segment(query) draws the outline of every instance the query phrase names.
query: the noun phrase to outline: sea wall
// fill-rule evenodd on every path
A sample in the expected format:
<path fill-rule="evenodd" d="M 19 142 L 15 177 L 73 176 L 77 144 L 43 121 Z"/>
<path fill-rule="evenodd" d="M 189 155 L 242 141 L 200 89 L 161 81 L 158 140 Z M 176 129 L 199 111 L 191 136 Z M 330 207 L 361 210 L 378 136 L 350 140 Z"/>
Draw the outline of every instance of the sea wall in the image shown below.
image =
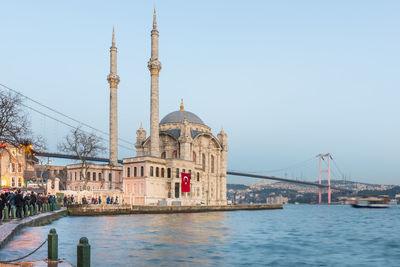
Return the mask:
<path fill-rule="evenodd" d="M 68 211 L 69 215 L 74 216 L 90 216 L 109 215 L 132 214 L 153 214 L 176 213 L 184 213 L 207 212 L 226 211 L 249 210 L 264 210 L 281 209 L 284 207 L 279 204 L 268 204 L 246 205 L 234 205 L 212 206 L 157 206 L 121 205 L 92 205 L 72 205 L 68 206 Z"/>
<path fill-rule="evenodd" d="M 0 226 L 0 248 L 6 244 L 20 229 L 26 226 L 35 226 L 40 225 L 47 224 L 55 220 L 67 215 L 67 211 L 66 208 L 62 208 L 59 210 L 39 214 L 34 216 L 21 219 L 12 220 L 8 222 L 3 222 Z"/>

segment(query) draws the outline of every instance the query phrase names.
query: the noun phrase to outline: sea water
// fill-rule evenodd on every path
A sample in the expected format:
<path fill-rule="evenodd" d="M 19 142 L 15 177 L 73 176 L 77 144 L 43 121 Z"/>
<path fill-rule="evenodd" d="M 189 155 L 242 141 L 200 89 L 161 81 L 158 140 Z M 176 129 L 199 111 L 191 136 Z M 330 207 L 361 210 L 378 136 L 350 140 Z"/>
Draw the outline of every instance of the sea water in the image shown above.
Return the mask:
<path fill-rule="evenodd" d="M 349 206 L 333 205 L 286 205 L 283 210 L 242 211 L 198 213 L 86 217 L 65 217 L 45 226 L 23 228 L 0 252 L 0 260 L 16 258 L 30 252 L 43 242 L 51 228 L 56 228 L 59 238 L 59 257 L 76 264 L 76 246 L 81 237 L 87 237 L 91 246 L 92 266 L 258 266 L 262 265 L 277 266 L 400 266 L 400 208 L 396 207 L 385 209 L 354 209 Z M 45 259 L 47 255 L 47 244 L 27 259 Z"/>

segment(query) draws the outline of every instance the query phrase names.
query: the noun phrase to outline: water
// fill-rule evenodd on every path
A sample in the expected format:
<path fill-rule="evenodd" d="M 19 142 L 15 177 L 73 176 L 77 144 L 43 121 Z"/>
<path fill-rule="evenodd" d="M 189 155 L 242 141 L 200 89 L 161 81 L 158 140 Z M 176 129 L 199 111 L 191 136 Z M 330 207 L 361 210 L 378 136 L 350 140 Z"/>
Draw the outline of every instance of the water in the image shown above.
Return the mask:
<path fill-rule="evenodd" d="M 280 266 L 400 266 L 400 208 L 379 209 L 355 209 L 348 206 L 305 206 L 285 206 L 283 210 L 249 211 L 157 215 L 139 215 L 88 217 L 65 217 L 46 226 L 24 228 L 7 246 L 0 250 L 0 259 L 4 260 L 20 256 L 36 248 L 45 238 L 50 228 L 56 228 L 59 235 L 59 257 L 65 258 L 76 265 L 76 246 L 80 237 L 87 236 L 92 247 L 92 266 L 257 266 L 261 265 Z M 48 253 L 46 245 L 28 259 L 45 259 Z"/>

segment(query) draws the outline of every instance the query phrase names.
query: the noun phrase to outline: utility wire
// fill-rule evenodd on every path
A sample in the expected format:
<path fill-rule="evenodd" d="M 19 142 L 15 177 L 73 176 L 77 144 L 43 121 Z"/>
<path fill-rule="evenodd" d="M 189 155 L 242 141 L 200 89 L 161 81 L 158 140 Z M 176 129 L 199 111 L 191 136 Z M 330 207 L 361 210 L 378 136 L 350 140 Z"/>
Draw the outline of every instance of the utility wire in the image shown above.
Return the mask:
<path fill-rule="evenodd" d="M 106 135 L 109 136 L 109 133 L 93 127 L 85 123 L 75 119 L 50 107 L 39 102 L 23 94 L 18 91 L 7 86 L 1 83 L 0 82 L 0 86 L 1 86 L 25 98 L 49 110 L 60 115 L 69 119 L 84 126 L 101 133 Z M 134 144 L 129 141 L 120 138 L 117 139 L 133 146 Z"/>

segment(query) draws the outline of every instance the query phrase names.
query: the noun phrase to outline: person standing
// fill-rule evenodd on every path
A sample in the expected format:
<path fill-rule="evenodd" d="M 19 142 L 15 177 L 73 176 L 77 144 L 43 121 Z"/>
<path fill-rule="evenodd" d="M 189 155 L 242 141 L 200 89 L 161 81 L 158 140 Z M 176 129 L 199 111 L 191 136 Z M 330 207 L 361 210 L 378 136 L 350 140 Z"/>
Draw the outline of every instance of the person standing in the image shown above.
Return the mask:
<path fill-rule="evenodd" d="M 18 190 L 16 195 L 15 196 L 16 213 L 17 218 L 23 218 L 22 214 L 22 210 L 24 203 L 24 199 L 22 195 L 20 190 Z"/>

